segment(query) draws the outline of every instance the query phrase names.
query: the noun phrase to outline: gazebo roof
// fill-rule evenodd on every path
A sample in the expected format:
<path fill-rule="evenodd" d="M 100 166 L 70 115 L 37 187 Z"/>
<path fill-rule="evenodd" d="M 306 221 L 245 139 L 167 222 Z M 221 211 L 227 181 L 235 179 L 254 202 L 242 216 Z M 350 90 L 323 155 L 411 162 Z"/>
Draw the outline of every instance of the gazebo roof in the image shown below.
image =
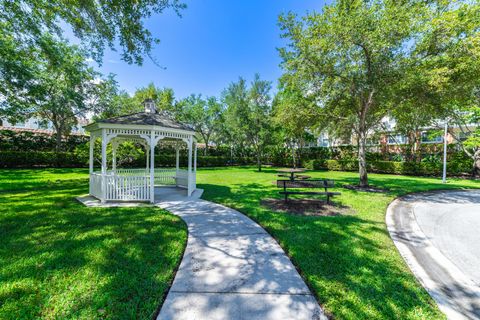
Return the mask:
<path fill-rule="evenodd" d="M 96 124 L 128 125 L 131 126 L 151 126 L 167 128 L 194 132 L 195 130 L 189 126 L 185 124 L 175 121 L 171 115 L 164 111 L 158 112 L 142 112 L 119 116 L 101 120 L 97 120 Z M 87 128 L 88 131 L 89 127 L 94 124 L 90 124 Z"/>

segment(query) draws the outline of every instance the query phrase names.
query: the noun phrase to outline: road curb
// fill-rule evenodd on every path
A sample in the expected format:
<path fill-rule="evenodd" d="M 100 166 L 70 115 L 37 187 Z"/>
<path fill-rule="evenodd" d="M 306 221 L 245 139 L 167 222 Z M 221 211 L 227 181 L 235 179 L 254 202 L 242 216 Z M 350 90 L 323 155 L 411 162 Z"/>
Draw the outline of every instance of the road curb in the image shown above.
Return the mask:
<path fill-rule="evenodd" d="M 400 197 L 391 202 L 387 208 L 385 220 L 390 236 L 400 254 L 418 280 L 437 304 L 440 310 L 450 319 L 470 319 L 458 310 L 458 306 L 449 293 L 459 289 L 446 281 L 439 285 L 437 281 L 431 277 L 419 260 L 419 258 L 432 261 L 440 267 L 447 275 L 468 292 L 480 298 L 480 289 L 469 279 L 446 257 L 434 246 L 423 232 L 417 223 L 414 212 L 414 203 L 408 203 L 402 200 L 406 197 Z"/>

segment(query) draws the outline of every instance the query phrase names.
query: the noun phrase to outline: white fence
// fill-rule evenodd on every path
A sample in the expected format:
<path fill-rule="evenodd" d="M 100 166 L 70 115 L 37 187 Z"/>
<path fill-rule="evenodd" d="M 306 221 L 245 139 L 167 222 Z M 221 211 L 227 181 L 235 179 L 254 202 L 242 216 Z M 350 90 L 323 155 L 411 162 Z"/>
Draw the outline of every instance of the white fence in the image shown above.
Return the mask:
<path fill-rule="evenodd" d="M 102 181 L 102 177 L 101 173 L 93 173 L 91 174 L 90 175 L 90 185 L 89 183 L 90 189 L 90 194 L 100 199 L 102 196 L 102 185 L 101 187 Z"/>
<path fill-rule="evenodd" d="M 146 169 L 118 169 L 115 171 L 108 171 L 105 177 L 104 197 L 106 201 L 117 200 L 129 200 L 146 201 L 150 200 L 150 171 Z M 179 187 L 188 188 L 188 170 L 177 170 L 174 168 L 155 168 L 154 173 L 154 185 L 175 185 Z M 98 172 L 90 174 L 90 194 L 100 199 L 103 199 L 102 188 L 102 175 Z M 194 178 L 196 174 L 192 173 L 192 182 L 195 186 Z"/>
<path fill-rule="evenodd" d="M 110 175 L 106 175 L 106 189 L 105 196 L 106 200 L 131 200 L 146 201 L 150 200 L 150 177 L 144 176 L 132 176 Z"/>

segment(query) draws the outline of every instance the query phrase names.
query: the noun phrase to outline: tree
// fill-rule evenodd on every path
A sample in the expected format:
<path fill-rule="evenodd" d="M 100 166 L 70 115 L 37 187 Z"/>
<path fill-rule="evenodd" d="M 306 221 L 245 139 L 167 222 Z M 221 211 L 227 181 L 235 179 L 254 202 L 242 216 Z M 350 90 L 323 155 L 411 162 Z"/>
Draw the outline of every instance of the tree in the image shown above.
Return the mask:
<path fill-rule="evenodd" d="M 423 15 L 421 11 L 422 7 L 414 1 L 374 0 L 340 0 L 323 8 L 323 12 L 310 14 L 300 20 L 293 14 L 280 17 L 280 26 L 289 42 L 288 46 L 280 50 L 285 72 L 306 94 L 314 96 L 322 117 L 317 120 L 329 126 L 341 127 L 354 133 L 358 145 L 359 183 L 361 187 L 368 186 L 366 151 L 366 142 L 368 134 L 394 106 L 391 104 L 395 86 L 401 77 L 401 66 L 406 54 L 406 50 Z"/>
<path fill-rule="evenodd" d="M 199 133 L 202 139 L 205 144 L 204 155 L 207 155 L 212 135 L 219 131 L 221 121 L 222 107 L 215 97 L 208 97 L 205 99 L 200 95 L 193 94 L 182 101 L 177 105 L 177 119 L 193 126 L 195 130 Z"/>
<path fill-rule="evenodd" d="M 118 116 L 123 115 L 130 114 L 143 111 L 142 106 L 134 99 L 124 90 L 120 90 L 114 94 L 107 108 L 106 106 L 101 113 L 94 116 L 93 119 L 95 121 L 100 119 L 104 119 Z"/>
<path fill-rule="evenodd" d="M 145 99 L 153 99 L 158 109 L 161 110 L 173 112 L 176 111 L 175 102 L 175 98 L 173 89 L 164 87 L 165 88 L 156 87 L 154 83 L 150 83 L 150 84 L 142 88 L 138 88 L 133 96 L 135 102 L 140 108 L 144 108 L 142 104 Z"/>
<path fill-rule="evenodd" d="M 55 129 L 57 145 L 57 150 L 61 150 L 62 142 L 62 137 L 69 133 L 76 124 L 79 117 L 85 117 L 88 112 L 96 113 L 110 103 L 111 98 L 110 94 L 114 94 L 116 87 L 116 83 L 111 75 L 108 79 L 101 79 L 99 74 L 92 69 L 85 61 L 85 57 L 82 50 L 65 42 L 59 41 L 45 33 L 42 40 L 50 51 L 47 56 L 42 50 L 34 51 L 36 63 L 31 65 L 29 71 L 33 77 L 34 81 L 14 82 L 8 86 L 2 88 L 2 113 L 14 121 L 34 117 L 50 121 Z"/>
<path fill-rule="evenodd" d="M 280 90 L 275 97 L 273 105 L 273 121 L 283 134 L 285 142 L 292 150 L 293 165 L 295 168 L 298 161 L 296 153 L 296 147 L 304 145 L 306 140 L 309 135 L 308 132 L 315 124 L 316 119 L 318 119 L 318 109 L 315 104 L 315 100 L 310 96 L 307 95 L 298 88 L 294 86 L 294 83 L 280 80 Z"/>
<path fill-rule="evenodd" d="M 269 144 L 271 137 L 270 131 L 271 119 L 271 96 L 270 98 L 271 83 L 260 79 L 260 75 L 256 74 L 251 84 L 250 88 L 247 88 L 246 81 L 241 77 L 238 82 L 232 84 L 224 91 L 222 100 L 226 106 L 225 117 L 225 123 L 228 131 L 233 142 L 237 143 L 241 147 L 250 146 L 254 149 L 257 160 L 258 171 L 262 170 L 262 157 L 265 147 Z"/>
<path fill-rule="evenodd" d="M 436 126 L 441 130 L 446 120 L 450 126 L 449 132 L 463 150 L 473 160 L 473 173 L 480 173 L 480 140 L 478 139 L 480 123 L 480 16 L 480 3 L 468 1 L 438 1 L 430 5 L 427 12 L 428 22 L 424 24 L 414 44 L 405 74 L 406 81 L 401 85 L 404 90 L 404 98 L 396 103 L 403 112 L 402 117 L 408 122 L 415 122 L 414 117 L 418 110 L 422 111 L 422 123 L 427 122 L 426 126 Z"/>
<path fill-rule="evenodd" d="M 466 155 L 472 159 L 472 176 L 480 176 L 480 98 L 476 105 L 472 105 L 454 110 L 449 119 L 451 123 L 458 131 L 452 130 L 448 131 L 456 142 L 462 149 Z"/>
<path fill-rule="evenodd" d="M 186 6 L 178 0 L 163 0 L 159 1 L 151 0 L 103 1 L 25 0 L 0 0 L 0 33 L 7 34 L 19 43 L 27 43 L 31 47 L 38 47 L 44 32 L 61 37 L 63 33 L 62 23 L 68 25 L 76 36 L 89 51 L 90 55 L 99 63 L 106 47 L 114 50 L 117 43 L 122 49 L 122 59 L 129 63 L 142 64 L 144 55 L 150 56 L 154 44 L 159 42 L 144 25 L 144 20 L 155 14 L 161 13 L 170 8 L 179 14 Z"/>

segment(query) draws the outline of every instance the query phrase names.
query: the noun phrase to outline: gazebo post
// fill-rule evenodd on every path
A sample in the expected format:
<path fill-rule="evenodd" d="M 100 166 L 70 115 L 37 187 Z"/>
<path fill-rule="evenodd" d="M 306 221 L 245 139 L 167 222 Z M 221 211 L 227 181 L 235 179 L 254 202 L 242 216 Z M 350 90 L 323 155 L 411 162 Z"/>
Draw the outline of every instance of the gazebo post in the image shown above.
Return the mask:
<path fill-rule="evenodd" d="M 154 204 L 154 167 L 155 169 L 154 160 L 155 140 L 154 132 L 152 129 L 149 142 L 150 148 L 150 202 Z"/>
<path fill-rule="evenodd" d="M 116 166 L 117 162 L 116 153 L 118 147 L 118 143 L 116 141 L 112 141 L 112 170 L 116 175 Z"/>
<path fill-rule="evenodd" d="M 196 190 L 196 182 L 197 164 L 197 142 L 195 142 L 194 155 L 194 163 L 193 161 L 194 167 L 194 173 L 193 178 L 194 176 L 193 183 L 193 190 Z"/>
<path fill-rule="evenodd" d="M 90 134 L 89 154 L 89 174 L 92 174 L 93 172 L 93 164 L 94 158 L 93 160 L 94 145 L 95 139 L 93 134 Z"/>
<path fill-rule="evenodd" d="M 93 160 L 94 145 L 95 139 L 93 133 L 90 133 L 89 153 L 89 194 L 92 194 L 92 178 L 93 168 L 93 164 L 94 158 Z"/>
<path fill-rule="evenodd" d="M 101 151 L 102 155 L 101 170 L 102 177 L 101 192 L 101 199 L 100 199 L 102 203 L 105 203 L 106 199 L 106 184 L 107 164 L 107 157 L 106 153 L 107 145 L 107 134 L 105 129 L 101 130 L 102 135 L 101 144 L 102 142 L 102 147 Z"/>
<path fill-rule="evenodd" d="M 176 178 L 178 178 L 179 170 L 179 146 L 180 145 L 176 144 L 176 174 Z"/>
<path fill-rule="evenodd" d="M 145 146 L 146 152 L 146 171 L 149 171 L 150 153 L 149 145 L 147 145 Z"/>
<path fill-rule="evenodd" d="M 191 196 L 192 190 L 192 143 L 193 145 L 192 137 L 189 137 L 188 142 L 188 163 L 187 188 L 187 195 L 190 196 Z"/>

